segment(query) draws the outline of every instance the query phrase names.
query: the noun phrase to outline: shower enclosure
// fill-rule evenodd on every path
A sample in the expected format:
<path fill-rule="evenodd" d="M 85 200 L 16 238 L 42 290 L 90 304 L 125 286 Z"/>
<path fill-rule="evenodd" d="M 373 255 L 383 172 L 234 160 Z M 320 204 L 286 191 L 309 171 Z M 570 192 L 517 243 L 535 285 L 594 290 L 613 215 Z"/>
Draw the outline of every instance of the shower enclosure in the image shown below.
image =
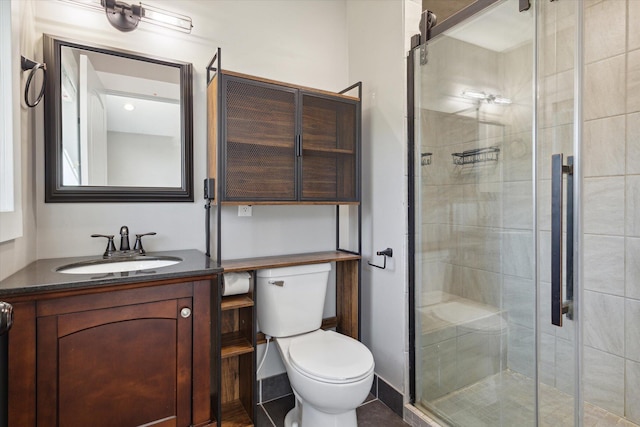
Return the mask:
<path fill-rule="evenodd" d="M 412 401 L 415 407 L 447 426 L 640 426 L 640 27 L 634 23 L 640 15 L 640 2 L 635 0 L 557 1 L 484 0 L 433 27 L 424 42 L 409 53 L 409 156 L 411 284 Z"/>

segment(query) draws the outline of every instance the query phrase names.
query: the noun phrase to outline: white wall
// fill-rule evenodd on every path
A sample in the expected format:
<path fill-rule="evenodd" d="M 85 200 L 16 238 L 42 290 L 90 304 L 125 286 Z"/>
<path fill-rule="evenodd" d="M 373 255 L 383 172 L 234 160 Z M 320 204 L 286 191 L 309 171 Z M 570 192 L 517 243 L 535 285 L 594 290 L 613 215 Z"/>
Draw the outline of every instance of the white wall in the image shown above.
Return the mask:
<path fill-rule="evenodd" d="M 33 109 L 28 109 L 21 100 L 23 96 L 23 91 L 26 75 L 21 77 L 20 66 L 20 54 L 30 58 L 34 58 L 33 46 L 34 36 L 33 21 L 34 5 L 33 1 L 12 1 L 13 53 L 13 63 L 1 65 L 13 67 L 17 87 L 14 91 L 14 107 L 18 114 L 18 120 L 14 122 L 14 134 L 20 140 L 18 156 L 20 173 L 18 176 L 21 181 L 17 188 L 21 188 L 21 192 L 17 195 L 18 209 L 22 218 L 22 232 L 20 237 L 0 243 L 0 280 L 8 276 L 36 259 L 36 228 L 34 186 L 34 180 L 33 176 L 34 164 L 32 154 L 34 150 L 34 114 Z M 12 221 L 8 221 L 5 216 L 0 215 L 1 227 L 17 227 Z M 43 106 L 41 103 L 35 110 L 37 114 L 41 114 Z M 36 78 L 36 84 L 37 88 L 40 81 Z"/>
<path fill-rule="evenodd" d="M 405 114 L 406 84 L 404 34 L 404 0 L 373 1 L 347 0 L 347 17 L 349 36 L 349 77 L 363 81 L 363 258 L 379 264 L 383 260 L 374 253 L 390 246 L 394 252 L 393 258 L 389 259 L 386 270 L 375 269 L 364 262 L 362 284 L 362 340 L 374 353 L 377 374 L 400 391 L 405 392 L 408 347 L 407 338 L 407 198 Z"/>
<path fill-rule="evenodd" d="M 206 1 L 190 0 L 176 1 L 154 0 L 154 5 L 189 15 L 193 18 L 193 32 L 187 35 L 142 23 L 138 29 L 130 33 L 119 32 L 109 25 L 103 14 L 55 0 L 36 1 L 36 31 L 193 63 L 194 67 L 194 161 L 195 203 L 172 203 L 44 204 L 43 167 L 36 168 L 38 235 L 37 258 L 100 254 L 105 242 L 88 237 L 93 233 L 116 233 L 123 224 L 128 225 L 132 233 L 156 231 L 159 235 L 147 240 L 145 247 L 150 251 L 190 248 L 204 250 L 204 218 L 202 182 L 206 174 L 206 66 L 218 46 L 222 47 L 222 68 L 328 90 L 339 90 L 348 86 L 345 5 L 344 0 L 272 1 Z M 225 236 L 223 258 L 255 256 L 259 254 L 283 254 L 299 251 L 326 250 L 335 247 L 333 228 L 333 210 L 329 207 L 292 208 L 254 207 L 252 219 L 238 218 L 234 208 L 223 208 Z M 44 141 L 41 132 L 37 138 L 36 161 L 39 166 L 43 164 Z M 41 40 L 38 36 L 35 44 L 41 52 Z M 286 224 L 286 230 L 273 224 Z"/>
<path fill-rule="evenodd" d="M 108 24 L 103 14 L 80 8 L 55 0 L 37 0 L 35 4 L 35 23 L 37 34 L 31 48 L 42 54 L 42 33 L 194 63 L 194 182 L 196 199 L 194 203 L 156 203 L 44 204 L 44 142 L 42 109 L 38 114 L 37 135 L 23 158 L 34 159 L 23 169 L 28 176 L 24 195 L 35 201 L 37 208 L 37 250 L 35 246 L 35 221 L 28 222 L 25 227 L 32 237 L 31 257 L 17 260 L 19 248 L 0 246 L 3 266 L 11 262 L 5 276 L 21 268 L 34 259 L 99 254 L 104 251 L 104 239 L 90 239 L 92 233 L 116 234 L 120 226 L 126 224 L 132 233 L 155 231 L 159 234 L 146 241 L 145 248 L 150 251 L 194 248 L 204 251 L 204 201 L 202 195 L 202 181 L 206 175 L 206 66 L 218 47 L 222 48 L 222 68 L 235 71 L 327 90 L 338 91 L 350 85 L 347 57 L 346 8 L 344 0 L 266 1 L 208 1 L 188 0 L 176 1 L 155 0 L 152 4 L 193 17 L 194 30 L 188 36 L 142 23 L 133 33 L 121 33 Z M 330 206 L 254 206 L 252 218 L 238 218 L 235 207 L 223 207 L 223 259 L 329 250 L 335 248 L 335 208 Z M 285 371 L 273 348 L 262 375 L 270 376 Z M 335 304 L 327 304 L 327 309 L 335 313 Z M 212 251 L 216 237 L 212 236 Z"/>
<path fill-rule="evenodd" d="M 40 0 L 36 3 L 36 31 L 44 33 L 191 62 L 194 66 L 194 115 L 195 203 L 173 203 L 44 204 L 42 112 L 39 113 L 35 143 L 25 154 L 26 159 L 36 159 L 24 168 L 28 173 L 25 195 L 35 194 L 37 209 L 37 258 L 44 258 L 102 253 L 105 242 L 89 238 L 90 233 L 116 233 L 121 225 L 128 224 L 132 233 L 154 231 L 159 234 L 145 243 L 147 250 L 194 248 L 204 250 L 202 181 L 206 174 L 205 165 L 206 146 L 205 67 L 218 46 L 222 47 L 223 68 L 328 90 L 339 90 L 358 80 L 363 80 L 363 231 L 362 330 L 363 340 L 374 352 L 377 373 L 401 392 L 407 388 L 407 334 L 406 207 L 405 64 L 403 0 L 370 1 L 366 0 L 242 1 L 154 0 L 154 4 L 192 16 L 195 30 L 188 36 L 143 24 L 133 33 L 122 33 L 110 27 L 103 15 L 54 0 Z M 238 218 L 234 208 L 223 208 L 223 257 L 228 258 L 331 249 L 334 245 L 334 207 L 307 207 L 255 206 L 252 218 Z M 395 254 L 384 271 L 368 267 L 365 260 L 382 261 L 371 254 L 387 247 L 393 248 Z M 271 375 L 282 370 L 277 361 L 269 359 Z M 3 260 L 16 254 L 1 247 Z M 41 40 L 38 35 L 34 48 L 41 53 Z M 15 264 L 14 271 L 27 264 L 26 260 Z M 33 233 L 35 224 L 27 223 L 27 231 Z"/>
<path fill-rule="evenodd" d="M 134 182 L 141 186 L 162 187 L 181 187 L 181 145 L 180 138 L 173 136 L 112 131 L 108 131 L 105 139 L 107 155 L 99 160 L 106 161 L 107 179 L 108 185 L 127 186 Z"/>

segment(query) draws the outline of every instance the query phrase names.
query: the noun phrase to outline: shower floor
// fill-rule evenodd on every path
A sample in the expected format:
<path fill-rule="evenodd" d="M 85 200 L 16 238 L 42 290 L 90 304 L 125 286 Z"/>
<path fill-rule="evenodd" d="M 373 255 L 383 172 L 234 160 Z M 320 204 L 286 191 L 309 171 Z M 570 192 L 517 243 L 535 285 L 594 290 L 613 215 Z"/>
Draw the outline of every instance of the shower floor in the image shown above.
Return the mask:
<path fill-rule="evenodd" d="M 534 404 L 533 399 L 534 381 L 530 378 L 509 370 L 505 370 L 471 385 L 430 402 L 427 406 L 428 410 L 444 419 L 453 425 L 464 427 L 529 426 L 533 425 L 534 415 Z M 563 426 L 573 426 L 573 397 L 551 386 L 541 384 L 541 394 L 540 426 L 554 427 Z M 584 427 L 639 427 L 638 425 L 585 401 L 584 408 Z M 416 401 L 417 406 L 422 406 Z"/>

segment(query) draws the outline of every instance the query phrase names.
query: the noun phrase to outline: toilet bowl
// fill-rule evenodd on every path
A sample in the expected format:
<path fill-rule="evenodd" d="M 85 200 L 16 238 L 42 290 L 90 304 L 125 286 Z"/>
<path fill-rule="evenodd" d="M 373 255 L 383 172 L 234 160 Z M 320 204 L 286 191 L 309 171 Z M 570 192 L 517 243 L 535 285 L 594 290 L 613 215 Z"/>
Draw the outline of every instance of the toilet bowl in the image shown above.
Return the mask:
<path fill-rule="evenodd" d="M 373 356 L 367 347 L 353 338 L 331 331 L 320 329 L 330 263 L 257 271 L 258 322 L 263 333 L 273 337 L 286 369 L 296 400 L 295 408 L 288 413 L 285 419 L 285 427 L 357 427 L 356 409 L 366 398 L 373 382 L 374 364 Z"/>
<path fill-rule="evenodd" d="M 288 416 L 292 425 L 295 420 L 302 427 L 340 427 L 357 426 L 355 409 L 365 400 L 371 388 L 374 372 L 374 362 L 370 351 L 361 343 L 351 338 L 332 331 L 317 330 L 300 336 L 285 338 L 277 338 L 275 342 L 281 355 L 293 390 L 296 396 L 296 406 Z"/>

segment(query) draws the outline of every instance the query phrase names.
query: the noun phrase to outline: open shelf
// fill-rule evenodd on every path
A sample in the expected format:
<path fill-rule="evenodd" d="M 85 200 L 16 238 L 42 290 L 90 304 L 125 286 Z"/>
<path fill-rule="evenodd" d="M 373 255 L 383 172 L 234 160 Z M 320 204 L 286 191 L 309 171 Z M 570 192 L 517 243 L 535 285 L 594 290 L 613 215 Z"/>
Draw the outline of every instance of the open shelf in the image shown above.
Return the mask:
<path fill-rule="evenodd" d="M 229 427 L 252 426 L 254 425 L 249 415 L 246 411 L 241 401 L 239 400 L 235 400 L 230 402 L 222 403 L 222 426 Z"/>
<path fill-rule="evenodd" d="M 226 358 L 253 352 L 254 349 L 250 341 L 239 331 L 236 331 L 228 333 L 222 334 L 221 357 Z"/>
<path fill-rule="evenodd" d="M 285 267 L 297 265 L 314 264 L 337 261 L 361 260 L 360 255 L 347 252 L 337 251 L 328 251 L 326 252 L 321 252 L 275 256 L 252 258 L 229 260 L 223 260 L 221 264 L 225 272 L 244 271 L 248 271 L 260 269 Z"/>
<path fill-rule="evenodd" d="M 244 294 L 243 295 L 223 296 L 221 304 L 221 310 L 224 311 L 242 308 L 246 307 L 250 307 L 254 305 L 254 302 L 248 295 Z"/>
<path fill-rule="evenodd" d="M 232 201 L 223 201 L 219 204 L 231 206 L 248 205 L 267 205 L 271 206 L 280 205 L 293 205 L 297 206 L 304 205 L 351 205 L 356 206 L 361 204 L 357 201 L 280 201 L 276 202 L 263 200 L 264 201 L 256 200 L 236 200 Z M 214 202 L 214 206 L 218 204 L 217 202 Z"/>

